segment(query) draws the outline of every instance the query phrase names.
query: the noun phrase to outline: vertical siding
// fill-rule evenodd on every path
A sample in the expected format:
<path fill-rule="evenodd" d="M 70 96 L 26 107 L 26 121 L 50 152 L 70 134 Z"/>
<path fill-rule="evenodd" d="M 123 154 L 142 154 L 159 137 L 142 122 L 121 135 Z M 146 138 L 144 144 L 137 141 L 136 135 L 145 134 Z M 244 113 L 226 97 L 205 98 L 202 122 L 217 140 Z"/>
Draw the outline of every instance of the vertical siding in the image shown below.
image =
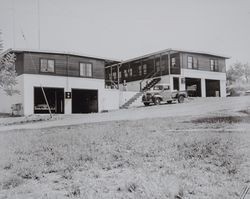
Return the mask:
<path fill-rule="evenodd" d="M 24 69 L 23 64 L 24 57 L 22 53 L 15 53 L 16 57 L 15 68 L 17 75 L 19 75 L 23 74 Z"/>
<path fill-rule="evenodd" d="M 30 53 L 26 52 L 24 53 L 23 54 L 23 62 L 24 68 L 23 73 L 30 74 L 39 74 L 54 75 L 65 76 L 80 77 L 79 63 L 81 62 L 88 63 L 92 63 L 93 69 L 93 77 L 91 78 L 104 79 L 104 67 L 105 63 L 104 60 L 82 57 L 78 56 L 68 55 L 53 54 L 45 53 Z M 41 58 L 48 59 L 53 59 L 55 62 L 55 73 L 40 73 L 40 59 L 43 59 Z"/>
<path fill-rule="evenodd" d="M 225 62 L 225 58 L 215 57 L 217 56 L 205 55 L 189 53 L 181 53 L 182 55 L 182 68 L 188 69 L 188 56 L 194 57 L 193 58 L 193 62 L 195 63 L 197 59 L 198 61 L 198 68 L 197 70 L 211 71 L 210 68 L 210 60 L 212 59 L 217 60 L 218 66 L 218 71 L 215 72 L 225 72 L 225 68 L 226 66 Z"/>

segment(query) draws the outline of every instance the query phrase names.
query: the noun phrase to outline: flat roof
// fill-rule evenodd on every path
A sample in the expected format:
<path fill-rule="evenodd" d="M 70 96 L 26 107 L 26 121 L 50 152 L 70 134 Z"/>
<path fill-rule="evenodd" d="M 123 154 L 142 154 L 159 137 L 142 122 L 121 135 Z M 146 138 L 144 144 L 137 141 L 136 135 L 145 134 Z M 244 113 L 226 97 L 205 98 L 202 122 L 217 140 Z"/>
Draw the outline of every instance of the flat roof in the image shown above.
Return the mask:
<path fill-rule="evenodd" d="M 1 55 L 2 55 L 6 54 L 10 52 L 24 52 L 41 53 L 54 54 L 69 55 L 83 57 L 92 58 L 106 61 L 107 62 L 121 62 L 121 60 L 114 59 L 110 58 L 103 57 L 90 55 L 78 53 L 76 52 L 57 51 L 47 50 L 27 49 L 11 48 L 10 48 L 1 53 Z"/>

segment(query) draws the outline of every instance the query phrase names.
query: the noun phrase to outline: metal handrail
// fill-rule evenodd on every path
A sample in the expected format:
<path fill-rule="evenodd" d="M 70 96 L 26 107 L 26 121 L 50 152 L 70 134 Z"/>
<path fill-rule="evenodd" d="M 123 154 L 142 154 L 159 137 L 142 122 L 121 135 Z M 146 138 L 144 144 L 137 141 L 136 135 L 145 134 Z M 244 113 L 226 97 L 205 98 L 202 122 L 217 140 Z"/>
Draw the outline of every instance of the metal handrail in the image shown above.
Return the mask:
<path fill-rule="evenodd" d="M 143 83 L 146 79 L 150 79 L 156 76 L 156 74 L 157 74 L 161 71 L 156 71 L 155 73 L 154 71 L 150 73 L 145 77 L 144 78 L 144 79 L 140 81 L 140 91 L 142 91 L 142 81 Z"/>

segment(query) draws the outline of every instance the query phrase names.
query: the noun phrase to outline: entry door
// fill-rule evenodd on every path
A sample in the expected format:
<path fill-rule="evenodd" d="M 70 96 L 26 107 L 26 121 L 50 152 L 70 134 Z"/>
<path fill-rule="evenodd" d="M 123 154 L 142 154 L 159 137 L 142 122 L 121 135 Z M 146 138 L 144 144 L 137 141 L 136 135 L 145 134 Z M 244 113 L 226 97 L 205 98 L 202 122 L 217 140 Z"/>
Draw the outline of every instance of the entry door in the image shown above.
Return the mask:
<path fill-rule="evenodd" d="M 173 77 L 173 88 L 174 90 L 178 90 L 179 92 L 179 78 L 177 77 Z"/>

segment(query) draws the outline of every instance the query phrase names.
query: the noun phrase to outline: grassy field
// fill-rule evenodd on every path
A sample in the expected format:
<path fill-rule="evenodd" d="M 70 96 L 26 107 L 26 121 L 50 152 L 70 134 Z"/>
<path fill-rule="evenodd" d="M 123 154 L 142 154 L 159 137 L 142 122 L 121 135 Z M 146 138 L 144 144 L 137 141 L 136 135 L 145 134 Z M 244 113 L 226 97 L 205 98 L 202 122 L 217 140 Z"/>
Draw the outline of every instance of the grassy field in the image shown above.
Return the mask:
<path fill-rule="evenodd" d="M 188 198 L 192 199 L 211 198 L 230 199 L 238 198 L 243 187 L 250 183 L 250 135 L 249 131 L 250 111 L 247 109 L 228 115 L 219 114 L 202 116 L 155 118 L 130 121 L 115 121 L 91 123 L 87 124 L 24 130 L 0 131 L 0 199 L 9 198 L 16 198 L 20 199 L 37 198 L 45 199 L 50 198 L 119 198 L 143 198 L 147 199 L 155 198 L 159 199 L 166 198 Z"/>

